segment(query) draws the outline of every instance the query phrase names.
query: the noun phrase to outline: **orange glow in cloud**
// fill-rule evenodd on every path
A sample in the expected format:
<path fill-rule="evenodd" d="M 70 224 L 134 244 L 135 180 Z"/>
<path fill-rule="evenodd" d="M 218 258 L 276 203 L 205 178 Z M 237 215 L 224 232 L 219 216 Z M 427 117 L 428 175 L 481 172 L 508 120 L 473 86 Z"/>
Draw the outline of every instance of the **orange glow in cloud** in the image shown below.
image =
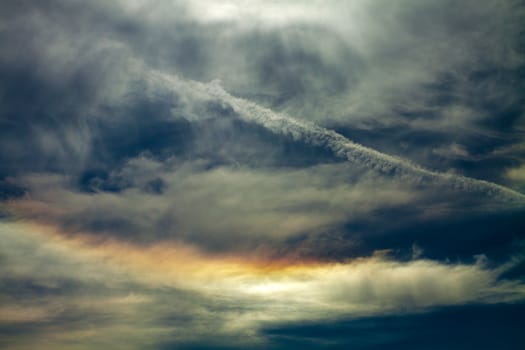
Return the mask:
<path fill-rule="evenodd" d="M 279 277 L 291 274 L 299 274 L 329 266 L 333 266 L 333 264 L 285 258 L 273 259 L 259 255 L 248 256 L 228 254 L 207 254 L 189 245 L 173 241 L 156 242 L 151 244 L 141 244 L 106 238 L 101 238 L 91 234 L 76 233 L 71 235 L 61 231 L 57 228 L 47 225 L 25 224 L 31 232 L 36 232 L 57 243 L 77 252 L 101 261 L 106 261 L 128 268 L 151 281 L 155 281 L 165 284 L 178 284 L 182 281 L 189 283 L 193 281 L 207 281 L 211 283 L 224 278 L 233 278 L 246 275 L 262 277 L 266 276 Z"/>
<path fill-rule="evenodd" d="M 342 315 L 368 315 L 395 311 L 409 306 L 414 309 L 438 305 L 451 305 L 477 301 L 491 302 L 486 296 L 497 296 L 496 301 L 521 299 L 525 293 L 522 285 L 498 280 L 498 276 L 503 270 L 485 268 L 484 263 L 466 264 L 449 264 L 420 259 L 404 262 L 393 261 L 381 254 L 342 263 L 288 260 L 284 259 L 273 261 L 264 258 L 239 256 L 206 254 L 193 247 L 173 242 L 167 242 L 142 245 L 111 239 L 103 239 L 87 234 L 69 235 L 49 226 L 26 225 L 27 231 L 42 238 L 88 264 L 102 264 L 100 274 L 107 282 L 111 275 L 104 276 L 106 266 L 108 271 L 120 271 L 126 280 L 152 288 L 165 287 L 199 293 L 204 296 L 225 298 L 233 302 L 244 301 L 257 306 L 258 310 L 246 317 L 255 322 L 276 319 L 283 320 L 282 308 L 289 310 L 286 317 L 290 319 L 324 317 Z"/>

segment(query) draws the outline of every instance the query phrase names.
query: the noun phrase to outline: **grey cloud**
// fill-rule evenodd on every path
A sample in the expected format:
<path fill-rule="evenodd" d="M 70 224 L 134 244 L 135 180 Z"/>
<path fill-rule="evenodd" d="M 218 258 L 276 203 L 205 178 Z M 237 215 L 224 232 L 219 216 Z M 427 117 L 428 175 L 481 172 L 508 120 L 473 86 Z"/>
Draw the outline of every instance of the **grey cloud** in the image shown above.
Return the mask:
<path fill-rule="evenodd" d="M 273 245 L 291 236 L 322 231 L 327 227 L 336 226 L 377 209 L 409 203 L 416 195 L 407 184 L 390 185 L 372 174 L 368 174 L 368 180 L 352 179 L 352 168 L 339 165 L 327 165 L 293 170 L 253 170 L 241 168 L 216 167 L 210 170 L 206 163 L 177 163 L 176 158 L 164 163 L 142 157 L 130 160 L 120 171 L 115 171 L 107 181 L 123 182 L 120 192 L 97 191 L 93 193 L 80 193 L 71 188 L 67 180 L 59 177 L 39 176 L 26 177 L 21 183 L 28 188 L 31 194 L 28 198 L 12 200 L 10 205 L 18 216 L 39 221 L 59 223 L 70 231 L 97 232 L 132 240 L 153 241 L 161 239 L 173 239 L 186 241 L 207 248 L 226 250 L 248 249 L 262 245 Z M 151 191 L 156 182 L 162 184 L 161 191 Z"/>
<path fill-rule="evenodd" d="M 138 158 L 122 162 L 122 170 L 118 171 L 118 164 L 102 177 L 94 176 L 83 181 L 91 193 L 78 193 L 60 176 L 29 176 L 20 182 L 32 191 L 28 199 L 13 201 L 12 205 L 22 217 L 55 221 L 71 230 L 111 233 L 145 241 L 174 238 L 192 242 L 213 249 L 227 249 L 233 239 L 239 242 L 238 250 L 280 241 L 291 236 L 321 231 L 351 222 L 356 218 L 378 210 L 413 203 L 425 203 L 414 199 L 425 197 L 435 189 L 441 189 L 441 200 L 425 202 L 427 214 L 431 214 L 435 205 L 442 206 L 446 201 L 465 193 L 494 199 L 487 208 L 505 208 L 519 206 L 523 201 L 523 194 L 499 185 L 454 174 L 431 171 L 409 162 L 354 143 L 340 134 L 311 123 L 289 117 L 227 93 L 217 82 L 206 84 L 185 80 L 143 67 L 140 71 L 142 95 L 153 102 L 155 118 L 151 120 L 171 122 L 181 117 L 191 124 L 207 123 L 192 142 L 195 156 L 205 156 L 201 165 L 182 157 L 162 157 L 157 160 Z M 236 119 L 262 128 L 290 140 L 327 150 L 335 157 L 349 162 L 326 167 L 311 167 L 298 170 L 252 169 L 237 163 L 235 155 L 225 165 L 217 161 Z M 118 106 L 126 106 L 135 96 L 127 94 L 115 101 Z M 257 157 L 261 152 L 254 147 L 242 159 Z M 243 143 L 251 144 L 250 140 L 236 139 L 233 144 L 245 151 Z M 227 157 L 237 154 L 234 148 L 225 148 Z M 335 175 L 341 170 L 346 176 Z M 272 148 L 263 145 L 263 150 Z"/>
<path fill-rule="evenodd" d="M 62 168 L 75 163 L 77 171 L 91 160 L 93 138 L 98 137 L 100 123 L 107 127 L 108 118 L 92 118 L 108 111 L 98 107 L 114 106 L 116 98 L 127 91 L 141 71 L 139 62 L 187 78 L 205 81 L 220 79 L 226 90 L 302 119 L 310 119 L 328 126 L 334 123 L 353 128 L 363 129 L 398 126 L 417 132 L 423 129 L 430 133 L 432 139 L 444 139 L 439 148 L 454 142 L 467 142 L 472 135 L 487 135 L 482 141 L 492 148 L 514 141 L 508 137 L 518 121 L 514 120 L 520 109 L 520 87 L 519 70 L 523 62 L 519 36 L 521 8 L 518 2 L 468 2 L 446 6 L 439 2 L 422 3 L 409 1 L 393 4 L 362 1 L 334 7 L 316 2 L 302 4 L 288 3 L 263 6 L 256 2 L 241 8 L 235 3 L 226 8 L 207 2 L 186 3 L 161 1 L 154 4 L 120 2 L 108 3 L 47 1 L 35 6 L 10 4 L 9 19 L 3 29 L 3 65 L 7 70 L 21 73 L 5 77 L 39 93 L 9 98 L 12 109 L 6 122 L 14 136 L 5 135 L 3 149 L 10 149 L 11 156 L 3 155 L 8 164 L 24 158 L 29 169 L 33 152 L 39 155 L 41 169 L 60 160 Z M 431 163 L 433 144 L 426 146 L 421 140 L 416 146 L 408 143 L 404 153 L 414 159 L 446 170 L 450 163 Z M 499 131 L 490 124 L 508 118 L 509 131 Z M 384 141 L 395 153 L 398 140 L 389 136 Z M 13 113 L 33 124 L 30 129 L 13 119 Z M 21 103 L 29 99 L 32 110 L 19 109 Z M 486 138 L 497 137 L 499 141 L 493 146 Z M 250 23 L 256 13 L 261 20 Z M 22 40 L 30 35 L 34 40 Z M 429 152 L 418 152 L 427 147 Z M 138 120 L 131 118 L 130 125 Z"/>
<path fill-rule="evenodd" d="M 449 145 L 450 146 L 435 148 L 437 149 L 433 149 L 433 153 L 439 156 L 445 157 L 448 158 L 464 158 L 468 159 L 470 155 L 469 156 L 468 150 L 466 150 L 462 145 L 455 143 L 453 143 Z"/>
<path fill-rule="evenodd" d="M 336 155 L 358 164 L 363 164 L 367 167 L 382 173 L 394 173 L 401 177 L 406 176 L 413 176 L 417 182 L 422 181 L 450 182 L 454 186 L 471 190 L 484 191 L 505 197 L 510 200 L 523 201 L 523 195 L 502 186 L 484 181 L 471 179 L 462 176 L 433 172 L 398 158 L 386 155 L 379 152 L 354 143 L 336 132 L 311 124 L 289 118 L 284 115 L 279 115 L 248 101 L 233 97 L 224 91 L 220 86 L 213 85 L 209 87 L 203 87 L 209 92 L 231 103 L 238 112 L 240 116 L 261 124 L 275 132 L 284 134 L 295 139 L 305 139 L 310 143 L 322 146 L 332 150 Z"/>

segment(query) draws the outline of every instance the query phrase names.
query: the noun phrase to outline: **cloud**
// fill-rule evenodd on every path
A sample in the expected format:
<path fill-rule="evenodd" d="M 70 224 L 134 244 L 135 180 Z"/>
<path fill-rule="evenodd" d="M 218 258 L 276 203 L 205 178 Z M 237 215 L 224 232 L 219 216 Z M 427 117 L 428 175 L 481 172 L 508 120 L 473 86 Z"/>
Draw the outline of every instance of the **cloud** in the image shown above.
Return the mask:
<path fill-rule="evenodd" d="M 453 143 L 449 145 L 450 146 L 437 148 L 433 150 L 433 153 L 439 156 L 449 158 L 464 158 L 468 159 L 469 155 L 468 150 L 466 150 L 462 145 L 455 143 Z"/>
<path fill-rule="evenodd" d="M 524 61 L 519 45 L 521 14 L 519 2 L 469 2 L 447 6 L 435 1 L 423 4 L 412 1 L 377 5 L 372 0 L 332 5 L 315 1 L 306 3 L 284 2 L 262 5 L 258 2 L 211 4 L 207 0 L 188 3 L 159 1 L 153 4 L 139 2 L 92 3 L 87 4 L 47 1 L 35 6 L 6 4 L 3 38 L 3 78 L 16 88 L 8 91 L 28 91 L 25 95 L 9 96 L 4 121 L 11 126 L 3 138 L 3 159 L 10 172 L 23 166 L 30 170 L 62 167 L 74 172 L 93 161 L 91 157 L 101 151 L 94 145 L 101 130 L 115 125 L 115 120 L 138 114 L 129 110 L 118 116 L 114 113 L 116 102 L 126 92 L 140 98 L 140 76 L 143 65 L 198 81 L 221 80 L 225 90 L 299 119 L 312 120 L 326 127 L 336 126 L 374 132 L 375 139 L 362 138 L 357 141 L 374 148 L 378 137 L 391 154 L 398 153 L 431 167 L 443 170 L 453 167 L 449 161 L 433 162 L 432 149 L 445 147 L 455 142 L 476 148 L 473 153 L 486 153 L 514 142 L 513 133 L 522 123 L 515 118 L 522 113 L 519 91 L 519 69 Z M 130 118 L 126 124 L 144 123 L 144 118 Z M 415 137 L 424 130 L 429 137 Z M 30 33 L 34 40 L 23 40 Z M 27 121 L 15 121 L 14 115 Z"/>
<path fill-rule="evenodd" d="M 265 170 L 256 171 L 244 168 L 216 167 L 210 170 L 206 163 L 178 163 L 174 160 L 165 163 L 143 157 L 129 160 L 122 169 L 114 171 L 107 180 L 96 178 L 91 181 L 94 192 L 79 192 L 72 188 L 67 178 L 56 176 L 29 176 L 19 181 L 32 193 L 29 197 L 11 201 L 10 206 L 19 217 L 45 222 L 58 223 L 70 231 L 84 231 L 144 241 L 171 239 L 188 241 L 205 247 L 221 249 L 244 249 L 274 242 L 282 242 L 288 237 L 304 233 L 315 233 L 326 228 L 340 225 L 347 221 L 378 209 L 409 203 L 416 194 L 408 186 L 403 188 L 401 184 L 390 185 L 371 173 L 367 180 L 351 179 L 352 169 L 343 165 L 321 165 L 303 169 Z M 116 192 L 102 190 L 110 187 L 121 188 Z"/>
<path fill-rule="evenodd" d="M 523 190 L 523 189 L 525 185 L 525 165 L 521 165 L 516 167 L 509 168 L 505 171 L 504 175 L 506 179 L 510 182 L 509 185 L 518 190 Z"/>
<path fill-rule="evenodd" d="M 522 165 L 522 166 L 515 168 L 509 169 L 506 175 L 507 175 L 508 178 L 514 181 L 521 182 L 525 181 L 525 166 Z"/>
<path fill-rule="evenodd" d="M 72 186 L 76 178 L 54 175 L 20 176 L 17 184 L 30 189 L 30 196 L 11 201 L 10 205 L 20 217 L 55 223 L 69 230 L 114 235 L 147 242 L 159 239 L 177 239 L 214 250 L 230 250 L 232 240 L 238 242 L 235 249 L 244 250 L 260 246 L 286 245 L 286 239 L 334 230 L 382 210 L 401 207 L 410 203 L 424 205 L 427 214 L 435 213 L 454 206 L 450 199 L 466 193 L 495 199 L 489 203 L 488 208 L 515 208 L 523 202 L 523 194 L 499 185 L 454 174 L 431 171 L 407 161 L 357 144 L 334 131 L 278 113 L 241 98 L 233 97 L 215 82 L 206 84 L 186 80 L 144 68 L 141 73 L 143 94 L 157 106 L 158 98 L 162 100 L 156 122 L 177 123 L 182 118 L 189 126 L 191 145 L 190 155 L 203 157 L 202 161 L 190 161 L 187 156 L 160 156 L 128 158 L 99 174 L 86 172 L 80 179 L 80 191 Z M 308 145 L 331 153 L 339 162 L 332 165 L 316 165 L 297 170 L 272 168 L 239 164 L 236 160 L 256 157 L 275 146 L 267 143 L 274 140 L 269 136 L 262 137 L 262 144 L 253 143 L 247 139 L 231 139 L 230 134 L 237 134 L 235 120 L 246 124 L 240 130 L 246 134 L 252 124 L 290 142 Z M 127 106 L 131 98 L 125 95 L 116 105 Z M 434 188 L 442 193 L 438 200 L 431 199 Z M 221 158 L 221 149 L 225 149 L 228 158 Z M 202 128 L 190 126 L 207 123 Z M 165 147 L 173 149 L 174 141 Z"/>
<path fill-rule="evenodd" d="M 106 347 L 139 349 L 155 343 L 160 339 L 183 339 L 198 336 L 199 323 L 204 321 L 191 321 L 201 313 L 202 303 L 197 295 L 188 294 L 176 287 L 171 287 L 167 290 L 153 288 L 146 275 L 112 259 L 113 255 L 100 244 L 92 244 L 89 249 L 81 239 L 68 239 L 47 228 L 17 223 L 1 222 L 0 227 L 1 242 L 0 251 L 2 262 L 0 276 L 2 283 L 0 294 L 5 303 L 1 308 L 0 329 L 3 335 L 0 343 L 8 348 L 19 349 L 37 346 L 47 349 L 55 349 L 64 347 L 86 349 L 102 346 Z M 169 310 L 175 310 L 180 319 L 174 326 L 174 321 L 164 324 L 161 320 Z"/>
<path fill-rule="evenodd" d="M 433 181 L 438 182 L 449 182 L 454 186 L 467 189 L 488 192 L 510 200 L 523 201 L 524 195 L 496 184 L 492 184 L 486 181 L 476 180 L 456 175 L 433 172 L 396 157 L 390 156 L 355 143 L 335 132 L 316 125 L 290 118 L 281 114 L 276 114 L 251 102 L 231 96 L 219 86 L 213 84 L 201 86 L 212 94 L 228 102 L 241 118 L 256 122 L 277 133 L 286 135 L 296 140 L 301 140 L 330 149 L 339 157 L 344 158 L 351 162 L 363 165 L 381 173 L 399 173 L 399 177 L 410 176 L 417 182 Z"/>
<path fill-rule="evenodd" d="M 4 328 L 15 321 L 24 337 L 8 336 L 1 341 L 13 349 L 31 346 L 46 339 L 49 349 L 69 345 L 74 347 L 111 346 L 126 348 L 141 348 L 167 342 L 182 344 L 198 341 L 211 336 L 220 344 L 235 346 L 262 344 L 266 341 L 260 327 L 274 327 L 286 322 L 321 321 L 398 313 L 412 313 L 439 306 L 469 303 L 496 303 L 518 301 L 523 299 L 523 287 L 519 282 L 499 279 L 500 275 L 515 264 L 510 264 L 489 268 L 483 260 L 468 264 L 453 264 L 421 259 L 402 262 L 390 259 L 383 254 L 340 263 L 273 261 L 240 258 L 234 255 L 208 255 L 188 247 L 162 244 L 146 246 L 126 243 L 118 240 L 95 240 L 84 237 L 67 238 L 50 228 L 3 222 L 0 228 L 2 239 L 2 280 L 10 282 L 10 288 L 2 288 L 2 296 L 14 306 L 4 307 L 0 327 Z M 239 335 L 249 336 L 242 341 Z"/>

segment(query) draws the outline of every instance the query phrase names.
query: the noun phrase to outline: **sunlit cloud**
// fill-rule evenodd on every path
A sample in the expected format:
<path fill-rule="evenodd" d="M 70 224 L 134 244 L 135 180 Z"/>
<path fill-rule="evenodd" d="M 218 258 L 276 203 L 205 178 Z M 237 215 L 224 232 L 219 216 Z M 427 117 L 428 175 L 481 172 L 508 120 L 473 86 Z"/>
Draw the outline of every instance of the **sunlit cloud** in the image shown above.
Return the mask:
<path fill-rule="evenodd" d="M 139 341 L 142 346 L 156 337 L 169 341 L 174 337 L 188 340 L 201 337 L 197 324 L 206 323 L 211 314 L 218 323 L 209 324 L 209 334 L 257 333 L 260 326 L 293 321 L 309 321 L 421 311 L 431 307 L 477 302 L 488 303 L 519 301 L 523 298 L 524 286 L 517 282 L 498 280 L 499 276 L 516 263 L 489 269 L 481 258 L 471 264 L 453 264 L 421 259 L 402 262 L 393 260 L 382 254 L 340 263 L 307 261 L 267 260 L 245 256 L 203 254 L 194 248 L 172 243 L 161 243 L 144 246 L 112 240 L 103 240 L 87 236 L 67 237 L 50 227 L 11 223 L 1 225 L 3 264 L 2 275 L 12 281 L 30 281 L 32 290 L 26 290 L 23 284 L 3 293 L 4 300 L 23 301 L 23 294 L 47 290 L 43 295 L 34 295 L 22 305 L 4 306 L 0 322 L 22 324 L 38 323 L 48 328 L 46 337 L 52 346 L 61 346 L 72 339 L 51 328 L 53 324 L 80 317 L 90 319 L 111 331 L 108 335 L 95 323 L 90 331 L 70 325 L 72 333 L 79 337 L 75 343 L 95 334 L 104 343 L 110 344 L 125 334 L 133 334 L 138 326 L 151 335 Z M 174 312 L 181 319 L 174 325 L 155 325 L 158 321 Z M 180 327 L 184 333 L 168 333 L 168 327 Z M 190 315 L 196 320 L 184 327 L 182 322 Z"/>

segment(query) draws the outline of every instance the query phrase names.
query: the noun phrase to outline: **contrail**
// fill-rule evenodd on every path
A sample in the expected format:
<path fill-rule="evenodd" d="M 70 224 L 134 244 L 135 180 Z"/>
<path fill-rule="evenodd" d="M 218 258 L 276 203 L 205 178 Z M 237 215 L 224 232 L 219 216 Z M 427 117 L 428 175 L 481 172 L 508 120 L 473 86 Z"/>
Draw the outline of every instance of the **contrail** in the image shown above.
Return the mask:
<path fill-rule="evenodd" d="M 358 144 L 348 139 L 343 135 L 310 122 L 295 119 L 284 114 L 278 113 L 247 100 L 233 96 L 223 89 L 218 82 L 205 83 L 195 82 L 190 82 L 191 87 L 197 90 L 202 95 L 218 100 L 229 105 L 242 120 L 255 123 L 262 126 L 276 134 L 282 135 L 330 150 L 338 157 L 387 175 L 391 175 L 402 178 L 408 178 L 421 184 L 435 183 L 446 185 L 458 190 L 478 191 L 501 200 L 525 205 L 525 195 L 521 193 L 500 185 L 490 182 L 471 178 L 456 174 L 444 173 L 429 170 L 404 159 L 382 153 L 376 150 Z M 162 74 L 162 78 L 181 86 L 181 81 Z"/>

